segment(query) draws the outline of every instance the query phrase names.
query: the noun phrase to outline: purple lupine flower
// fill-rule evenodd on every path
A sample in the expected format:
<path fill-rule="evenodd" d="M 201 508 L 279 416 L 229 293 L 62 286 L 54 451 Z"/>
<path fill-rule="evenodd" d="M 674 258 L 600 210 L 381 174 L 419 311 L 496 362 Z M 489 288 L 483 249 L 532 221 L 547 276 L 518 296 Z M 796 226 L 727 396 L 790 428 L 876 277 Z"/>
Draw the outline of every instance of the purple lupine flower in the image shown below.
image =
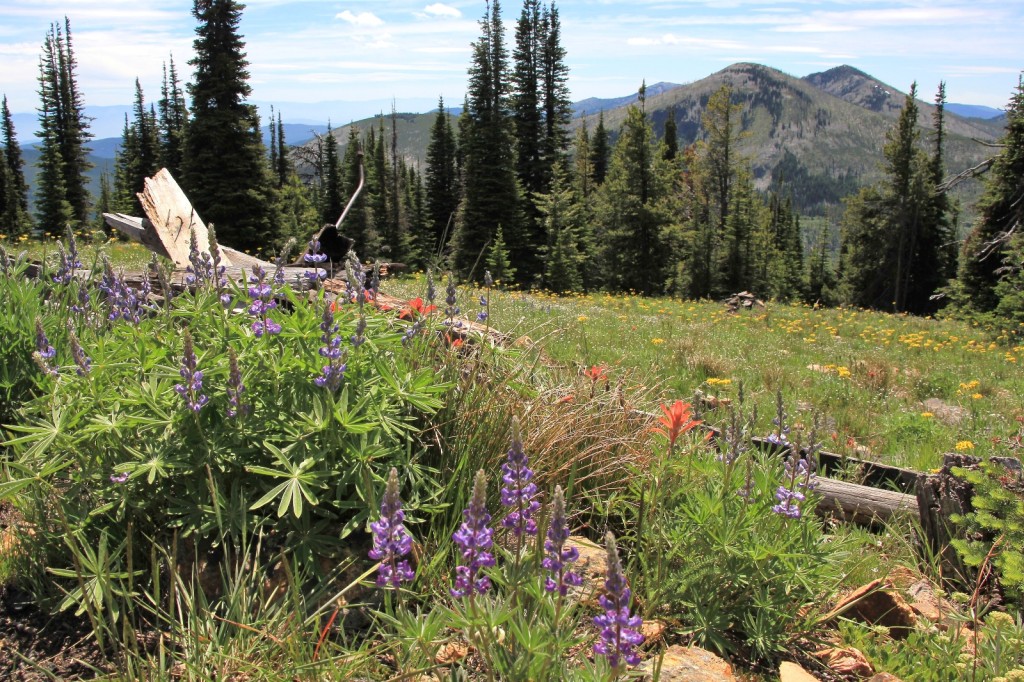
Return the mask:
<path fill-rule="evenodd" d="M 365 313 L 361 303 L 360 308 L 359 315 L 355 329 L 355 333 L 350 337 L 350 342 L 354 348 L 358 348 L 366 341 L 365 332 L 367 324 Z"/>
<path fill-rule="evenodd" d="M 528 459 L 523 447 L 518 420 L 514 420 L 512 444 L 507 454 L 507 460 L 502 465 L 502 479 L 505 484 L 501 490 L 501 504 L 512 509 L 502 522 L 502 526 L 511 530 L 515 537 L 520 538 L 525 534 L 533 536 L 537 534 L 537 525 L 533 516 L 540 507 L 537 497 L 537 485 L 531 481 L 535 473 L 528 467 Z"/>
<path fill-rule="evenodd" d="M 556 486 L 553 499 L 551 520 L 544 545 L 545 557 L 542 561 L 542 567 L 548 570 L 550 574 L 545 581 L 545 589 L 549 592 L 555 592 L 564 597 L 570 586 L 578 586 L 582 584 L 582 577 L 568 568 L 567 565 L 575 562 L 579 556 L 577 547 L 566 547 L 565 545 L 570 535 L 566 517 L 564 496 L 561 486 Z"/>
<path fill-rule="evenodd" d="M 320 241 L 315 238 L 309 242 L 307 251 L 303 256 L 303 260 L 307 265 L 312 267 L 312 270 L 308 270 L 304 272 L 304 276 L 309 282 L 311 287 L 315 287 L 321 280 L 326 279 L 327 274 L 325 270 L 317 266 L 325 262 L 328 256 L 320 251 L 321 247 Z"/>
<path fill-rule="evenodd" d="M 380 265 L 379 261 L 375 261 L 372 269 L 369 289 L 372 291 L 372 300 L 376 300 L 380 289 Z"/>
<path fill-rule="evenodd" d="M 195 226 L 190 226 L 189 259 L 190 265 L 186 267 L 185 282 L 191 286 L 202 286 L 215 281 L 215 268 L 213 259 L 209 252 L 200 252 Z"/>
<path fill-rule="evenodd" d="M 74 279 L 74 271 L 83 267 L 78 255 L 76 242 L 74 238 L 73 232 L 69 230 L 70 235 L 68 248 L 66 251 L 63 242 L 58 242 L 58 248 L 60 256 L 59 265 L 57 272 L 53 277 L 53 281 L 58 284 L 67 285 L 71 283 Z"/>
<path fill-rule="evenodd" d="M 235 418 L 249 414 L 252 409 L 250 405 L 241 402 L 242 395 L 245 391 L 245 387 L 243 383 L 240 369 L 238 363 L 237 355 L 233 348 L 229 348 L 229 376 L 226 389 L 228 397 L 228 407 L 226 413 L 229 418 Z"/>
<path fill-rule="evenodd" d="M 90 299 L 89 290 L 84 282 L 78 282 L 76 294 L 77 298 L 77 302 L 71 305 L 69 309 L 78 314 L 82 314 L 87 311 Z"/>
<path fill-rule="evenodd" d="M 69 343 L 71 350 L 73 359 L 77 367 L 76 371 L 79 376 L 84 376 L 90 373 L 91 369 L 91 359 L 86 355 L 84 350 L 81 345 L 79 340 L 73 329 L 69 329 Z"/>
<path fill-rule="evenodd" d="M 334 310 L 334 303 L 330 301 L 325 301 L 321 325 L 322 334 L 321 339 L 323 344 L 318 353 L 328 361 L 321 369 L 321 375 L 315 378 L 314 382 L 317 386 L 326 387 L 329 391 L 334 392 L 339 388 L 346 369 L 346 364 L 342 362 L 341 337 L 338 333 L 339 326 L 335 323 Z"/>
<path fill-rule="evenodd" d="M 257 264 L 252 267 L 248 280 L 249 284 L 248 291 L 250 302 L 248 309 L 249 314 L 256 318 L 252 325 L 252 329 L 256 337 L 260 339 L 264 334 L 271 335 L 279 334 L 282 330 L 281 325 L 268 317 L 269 311 L 277 307 L 277 303 L 274 297 L 273 287 L 265 281 L 267 273 L 261 265 Z"/>
<path fill-rule="evenodd" d="M 194 349 L 193 342 L 190 332 L 186 329 L 184 335 L 184 347 L 180 375 L 185 383 L 175 385 L 175 390 L 183 399 L 190 410 L 197 414 L 207 403 L 209 398 L 202 394 L 202 386 L 203 372 L 197 369 L 197 359 Z"/>
<path fill-rule="evenodd" d="M 426 274 L 427 282 L 426 297 L 428 306 L 433 305 L 436 299 L 436 288 L 431 269 L 429 267 Z"/>
<path fill-rule="evenodd" d="M 486 477 L 482 469 L 476 473 L 469 507 L 463 511 L 464 520 L 460 527 L 453 535 L 453 540 L 461 550 L 462 562 L 456 569 L 456 578 L 454 587 L 449 591 L 454 598 L 468 597 L 472 599 L 475 594 L 485 594 L 491 586 L 490 579 L 485 575 L 480 574 L 480 568 L 493 566 L 496 560 L 489 551 L 492 546 L 493 530 L 487 526 L 492 517 L 486 510 Z"/>
<path fill-rule="evenodd" d="M 799 504 L 806 499 L 805 494 L 798 489 L 803 488 L 811 491 L 815 485 L 814 479 L 815 475 L 806 459 L 799 458 L 794 455 L 789 457 L 785 463 L 785 480 L 787 484 L 778 486 L 775 496 L 779 503 L 772 507 L 772 512 L 790 518 L 800 518 L 802 512 Z"/>
<path fill-rule="evenodd" d="M 381 506 L 379 521 L 369 523 L 373 536 L 373 547 L 368 553 L 370 558 L 380 563 L 376 582 L 377 586 L 398 588 L 402 582 L 411 581 L 415 575 L 408 561 L 402 558 L 410 553 L 412 546 L 412 539 L 404 525 L 404 513 L 399 495 L 397 468 L 391 468 Z"/>
<path fill-rule="evenodd" d="M 457 289 L 452 275 L 449 271 L 447 279 L 446 294 L 445 302 L 446 302 L 445 314 L 448 319 L 448 323 L 452 324 L 453 319 L 459 314 L 460 310 L 457 304 Z"/>
<path fill-rule="evenodd" d="M 618 672 L 623 664 L 636 665 L 640 659 L 634 648 L 643 641 L 643 636 L 636 630 L 643 624 L 640 617 L 630 615 L 630 604 L 631 592 L 622 568 L 613 534 L 609 531 L 606 536 L 607 562 L 605 592 L 598 600 L 605 613 L 593 618 L 593 624 L 601 629 L 599 640 L 593 647 L 594 653 L 606 657 L 613 671 Z"/>
<path fill-rule="evenodd" d="M 289 238 L 280 251 L 275 259 L 275 270 L 273 280 L 276 287 L 283 287 L 285 284 L 285 268 L 289 254 L 296 244 L 295 238 Z"/>
<path fill-rule="evenodd" d="M 361 306 L 367 301 L 365 283 L 365 272 L 355 252 L 349 251 L 347 255 L 346 265 L 347 287 L 348 300 L 353 300 Z"/>
<path fill-rule="evenodd" d="M 112 483 L 121 484 L 125 483 L 129 479 L 129 475 L 127 472 L 123 472 L 119 474 L 112 474 L 109 479 Z"/>
<path fill-rule="evenodd" d="M 37 316 L 35 320 L 36 342 L 36 350 L 43 359 L 50 360 L 56 356 L 56 350 L 50 343 L 44 329 L 41 319 Z"/>
<path fill-rule="evenodd" d="M 217 240 L 215 231 L 212 224 L 208 227 L 210 248 L 210 254 L 212 259 L 211 274 L 221 304 L 226 308 L 230 306 L 233 299 L 233 295 L 226 290 L 227 284 L 226 267 L 223 263 L 221 249 Z"/>

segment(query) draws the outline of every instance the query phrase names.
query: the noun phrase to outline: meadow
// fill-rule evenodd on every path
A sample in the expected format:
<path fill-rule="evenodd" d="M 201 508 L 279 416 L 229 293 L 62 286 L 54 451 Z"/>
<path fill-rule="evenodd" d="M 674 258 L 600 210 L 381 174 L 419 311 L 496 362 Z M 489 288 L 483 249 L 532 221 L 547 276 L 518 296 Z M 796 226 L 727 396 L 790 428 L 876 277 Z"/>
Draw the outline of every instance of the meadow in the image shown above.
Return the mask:
<path fill-rule="evenodd" d="M 1003 680 L 1024 676 L 1024 640 L 1012 527 L 990 544 L 979 568 L 1006 573 L 998 600 L 976 575 L 941 576 L 937 558 L 920 550 L 913 520 L 900 518 L 870 530 L 815 516 L 813 456 L 819 448 L 926 471 L 940 465 L 943 452 L 1013 455 L 1024 427 L 1020 332 L 849 309 L 817 309 L 774 302 L 730 314 L 722 304 L 597 293 L 565 297 L 464 286 L 444 276 L 414 275 L 377 284 L 349 269 L 350 289 L 333 303 L 317 285 L 299 294 L 258 270 L 241 283 L 223 280 L 214 262 L 195 254 L 195 291 L 153 303 L 126 288 L 118 271 L 145 267 L 149 254 L 120 242 L 83 247 L 76 258 L 52 241 L 25 245 L 45 265 L 39 278 L 27 278 L 25 258 L 5 259 L 0 280 L 3 446 L 1 575 L 3 604 L 80 623 L 90 649 L 79 669 L 62 669 L 40 640 L 9 633 L 15 649 L 0 650 L 0 670 L 13 679 L 64 675 L 81 679 L 615 680 L 639 677 L 637 662 L 657 665 L 666 644 L 697 644 L 730 660 L 743 680 L 776 680 L 780 663 L 797 660 L 822 679 L 850 679 L 809 654 L 824 646 L 859 649 L 875 668 L 912 680 Z M 940 624 L 923 622 L 908 635 L 829 613 L 842 594 L 897 568 L 930 584 L 948 608 Z M 811 460 L 761 453 L 749 439 L 769 435 L 807 448 Z M 721 426 L 724 436 L 712 444 L 705 439 L 702 424 Z M 406 303 L 379 305 L 378 290 Z"/>

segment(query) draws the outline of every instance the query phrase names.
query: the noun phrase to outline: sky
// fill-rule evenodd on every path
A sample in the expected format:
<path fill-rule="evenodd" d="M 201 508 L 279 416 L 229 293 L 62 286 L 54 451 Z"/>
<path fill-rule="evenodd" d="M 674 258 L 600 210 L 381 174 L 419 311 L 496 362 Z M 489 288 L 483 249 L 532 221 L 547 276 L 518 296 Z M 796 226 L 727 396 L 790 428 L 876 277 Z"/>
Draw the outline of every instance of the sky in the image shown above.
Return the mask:
<path fill-rule="evenodd" d="M 1004 108 L 1024 67 L 1024 44 L 1019 35 L 1024 22 L 1024 0 L 681 0 L 564 0 L 558 2 L 572 99 L 621 96 L 636 91 L 641 82 L 689 83 L 739 61 L 758 62 L 799 77 L 843 64 L 852 65 L 905 92 L 916 79 L 923 98 L 930 99 L 941 79 L 947 82 L 948 101 Z M 442 95 L 450 106 L 462 104 L 471 42 L 478 38 L 485 0 L 339 0 L 248 0 L 241 23 L 251 74 L 252 100 L 273 103 L 386 100 L 435 102 Z M 70 19 L 80 87 L 87 106 L 130 104 L 138 77 L 149 101 L 158 99 L 162 66 L 172 54 L 182 76 L 189 76 L 195 25 L 189 0 L 4 0 L 0 5 L 0 93 L 7 95 L 12 112 L 33 112 L 38 105 L 37 83 L 40 48 L 51 23 Z M 510 48 L 522 3 L 506 0 L 501 4 Z M 288 120 L 288 104 L 278 104 Z"/>

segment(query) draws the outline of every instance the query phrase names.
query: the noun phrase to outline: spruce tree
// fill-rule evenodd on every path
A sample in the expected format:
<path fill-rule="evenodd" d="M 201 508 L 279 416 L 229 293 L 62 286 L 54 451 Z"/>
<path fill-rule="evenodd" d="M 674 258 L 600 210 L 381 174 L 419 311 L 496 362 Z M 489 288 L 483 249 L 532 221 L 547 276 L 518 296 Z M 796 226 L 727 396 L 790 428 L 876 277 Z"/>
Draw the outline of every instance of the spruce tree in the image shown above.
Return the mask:
<path fill-rule="evenodd" d="M 439 98 L 438 109 L 432 129 L 426 153 L 425 187 L 428 229 L 431 237 L 427 246 L 428 252 L 441 253 L 451 232 L 460 199 L 456 160 L 456 142 L 449 114 L 445 111 L 443 98 Z"/>
<path fill-rule="evenodd" d="M 665 124 L 663 142 L 664 142 L 663 151 L 663 157 L 667 160 L 671 161 L 675 159 L 678 153 L 678 137 L 675 106 L 669 108 Z"/>
<path fill-rule="evenodd" d="M 195 81 L 187 86 L 192 98 L 191 116 L 186 133 L 183 175 L 183 187 L 200 216 L 209 223 L 215 224 L 220 242 L 238 249 L 267 248 L 279 238 L 279 216 L 275 215 L 276 198 L 261 134 L 261 125 L 255 107 L 245 102 L 250 93 L 243 38 L 238 31 L 243 6 L 232 0 L 194 0 L 193 15 L 199 22 L 194 43 L 195 56 L 189 63 L 195 67 Z"/>
<path fill-rule="evenodd" d="M 558 293 L 583 290 L 583 282 L 581 268 L 584 262 L 579 249 L 577 231 L 580 214 L 579 205 L 567 175 L 560 163 L 555 166 L 552 185 L 548 193 L 539 197 L 537 203 L 542 216 L 547 236 L 547 244 L 544 251 L 544 285 L 546 289 Z"/>
<path fill-rule="evenodd" d="M 1024 174 L 1024 77 L 1022 75 L 1006 109 L 1007 124 L 1000 151 L 993 161 L 985 183 L 985 191 L 978 205 L 980 215 L 961 248 L 957 280 L 953 288 L 953 300 L 960 312 L 969 315 L 997 313 L 1007 316 L 1010 305 L 1020 305 L 1021 260 L 1024 244 L 1019 236 L 1024 233 L 1024 190 L 1021 185 Z"/>
<path fill-rule="evenodd" d="M 276 175 L 277 183 L 279 187 L 283 186 L 289 182 L 294 172 L 294 167 L 289 157 L 281 115 L 278 110 L 276 124 L 276 166 L 272 169 Z"/>
<path fill-rule="evenodd" d="M 556 164 L 566 162 L 570 143 L 569 128 L 572 117 L 572 104 L 568 84 L 569 71 L 565 61 L 566 51 L 562 45 L 560 15 L 553 1 L 542 13 L 542 32 L 543 41 L 540 60 L 542 75 L 541 83 L 543 88 L 542 104 L 544 127 L 544 151 L 548 177 L 553 178 Z"/>
<path fill-rule="evenodd" d="M 88 160 L 88 142 L 92 137 L 88 130 L 88 120 L 84 115 L 84 102 L 77 83 L 75 72 L 77 64 L 74 54 L 69 20 L 65 18 L 63 32 L 59 24 L 52 24 L 44 41 L 40 67 L 40 131 L 41 143 L 38 215 L 42 229 L 62 231 L 66 222 L 82 224 L 88 219 L 89 199 L 87 171 L 93 166 Z M 43 222 L 44 216 L 49 222 L 65 215 L 62 207 L 65 202 L 71 209 L 70 217 L 58 224 Z M 60 169 L 49 168 L 44 164 L 60 163 Z M 46 148 L 55 144 L 56 150 Z"/>
<path fill-rule="evenodd" d="M 629 290 L 649 294 L 661 291 L 665 280 L 665 255 L 661 237 L 667 218 L 660 203 L 667 193 L 666 174 L 654 163 L 659 157 L 655 154 L 653 129 L 645 112 L 644 88 L 642 86 L 639 104 L 629 107 L 609 165 L 607 177 L 597 193 L 596 220 L 596 238 L 602 247 L 602 274 L 608 287 L 618 290 Z"/>
<path fill-rule="evenodd" d="M 603 109 L 599 114 L 598 123 L 592 138 L 590 147 L 592 175 L 595 185 L 599 185 L 604 182 L 607 172 L 609 156 L 609 136 L 604 121 Z"/>
<path fill-rule="evenodd" d="M 5 148 L 1 164 L 4 177 L 4 186 L 0 198 L 0 231 L 12 236 L 26 234 L 32 225 L 28 205 L 28 187 L 24 175 L 24 161 L 6 96 L 4 94 L 0 111 L 0 140 Z"/>
<path fill-rule="evenodd" d="M 158 103 L 158 123 L 160 138 L 160 165 L 168 169 L 172 176 L 180 180 L 182 176 L 184 141 L 188 120 L 187 107 L 172 55 L 168 64 L 164 65 L 160 99 Z"/>
<path fill-rule="evenodd" d="M 320 178 L 321 186 L 319 212 L 320 222 L 324 224 L 333 224 L 340 218 L 346 202 L 346 195 L 343 185 L 343 178 L 337 140 L 328 121 L 328 129 L 322 140 L 321 168 Z"/>
<path fill-rule="evenodd" d="M 950 268 L 949 259 L 942 247 L 951 237 L 946 208 L 936 203 L 935 162 L 920 148 L 915 83 L 907 96 L 897 124 L 887 133 L 884 149 L 886 175 L 882 182 L 849 200 L 843 222 L 842 263 L 844 300 L 857 305 L 890 309 L 897 312 L 926 313 L 935 309 L 929 298 Z"/>
<path fill-rule="evenodd" d="M 460 127 L 460 146 L 463 158 L 463 197 L 453 247 L 453 265 L 461 275 L 479 280 L 484 276 L 480 263 L 494 245 L 498 227 L 502 227 L 512 263 L 537 263 L 536 245 L 522 238 L 520 196 L 516 177 L 511 118 L 508 109 L 508 68 L 499 1 L 487 2 L 486 12 L 480 23 L 482 35 L 473 45 L 473 56 L 469 74 L 465 128 Z"/>

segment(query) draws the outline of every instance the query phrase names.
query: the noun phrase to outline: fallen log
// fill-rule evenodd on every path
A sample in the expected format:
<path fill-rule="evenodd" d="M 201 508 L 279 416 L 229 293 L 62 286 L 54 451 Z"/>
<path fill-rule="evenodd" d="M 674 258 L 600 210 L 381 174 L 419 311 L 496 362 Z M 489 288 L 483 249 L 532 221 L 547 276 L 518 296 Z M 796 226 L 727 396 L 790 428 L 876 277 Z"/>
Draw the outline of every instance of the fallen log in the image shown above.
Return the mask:
<path fill-rule="evenodd" d="M 153 177 L 145 179 L 143 191 L 137 194 L 144 211 L 167 255 L 177 268 L 186 268 L 189 264 L 189 258 L 191 234 L 194 230 L 199 252 L 210 252 L 209 234 L 207 228 L 168 170 L 164 168 L 157 172 Z M 221 254 L 222 265 L 229 266 L 233 264 L 227 254 Z"/>
<path fill-rule="evenodd" d="M 847 521 L 865 525 L 872 525 L 885 522 L 898 514 L 908 514 L 914 517 L 919 517 L 917 498 L 913 495 L 820 477 L 815 477 L 815 490 L 821 496 L 816 510 L 819 514 L 835 516 Z"/>

